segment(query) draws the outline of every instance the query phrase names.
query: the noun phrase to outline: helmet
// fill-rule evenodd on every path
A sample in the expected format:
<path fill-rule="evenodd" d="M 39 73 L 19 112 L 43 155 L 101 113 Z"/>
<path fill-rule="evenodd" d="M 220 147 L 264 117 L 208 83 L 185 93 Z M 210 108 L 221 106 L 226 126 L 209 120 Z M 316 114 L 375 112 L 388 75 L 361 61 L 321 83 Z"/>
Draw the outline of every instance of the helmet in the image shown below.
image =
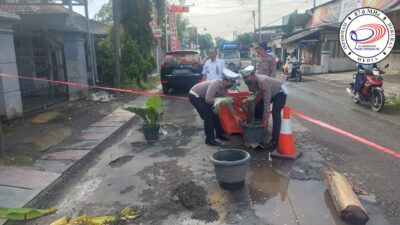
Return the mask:
<path fill-rule="evenodd" d="M 244 77 L 247 76 L 253 73 L 255 69 L 255 67 L 251 65 L 249 66 L 248 66 L 238 72 Z"/>
<path fill-rule="evenodd" d="M 239 74 L 236 73 L 226 68 L 224 68 L 223 71 L 223 79 L 226 80 L 231 81 L 235 81 L 239 78 Z"/>

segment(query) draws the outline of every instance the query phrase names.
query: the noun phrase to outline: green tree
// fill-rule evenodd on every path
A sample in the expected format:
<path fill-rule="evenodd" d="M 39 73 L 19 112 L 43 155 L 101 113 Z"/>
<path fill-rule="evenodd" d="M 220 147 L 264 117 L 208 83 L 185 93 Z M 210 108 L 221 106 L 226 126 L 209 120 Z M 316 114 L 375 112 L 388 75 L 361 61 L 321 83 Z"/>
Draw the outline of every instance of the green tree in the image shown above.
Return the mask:
<path fill-rule="evenodd" d="M 106 2 L 108 3 L 103 4 L 99 11 L 95 14 L 94 19 L 97 21 L 105 23 L 112 23 L 113 19 L 112 9 L 112 5 L 111 1 Z"/>
<path fill-rule="evenodd" d="M 249 47 L 253 42 L 253 33 L 245 33 L 241 34 L 238 34 L 236 37 L 235 41 L 240 43 L 241 44 L 241 48 L 244 49 L 248 49 Z"/>
<path fill-rule="evenodd" d="M 142 56 L 140 52 L 138 44 L 130 37 L 128 36 L 124 36 L 121 47 L 122 48 L 121 53 L 121 70 L 123 75 L 126 76 L 132 80 L 134 80 L 135 79 L 138 85 L 141 85 L 141 77 L 143 69 L 144 71 L 145 60 Z"/>
<path fill-rule="evenodd" d="M 190 31 L 189 26 L 190 24 L 188 18 L 184 17 L 183 17 L 182 13 L 178 13 L 176 16 L 176 22 L 178 37 L 181 43 L 181 47 L 183 48 L 187 46 L 188 48 L 190 41 L 189 39 L 190 35 Z"/>
<path fill-rule="evenodd" d="M 108 35 L 104 38 L 101 38 L 101 39 L 97 41 L 96 53 L 97 63 L 97 67 L 99 79 L 103 82 L 108 85 L 113 85 L 114 83 L 115 65 L 114 60 L 115 62 L 115 53 L 111 35 L 112 27 L 110 24 L 108 27 L 109 31 Z"/>
<path fill-rule="evenodd" d="M 121 24 L 124 30 L 124 34 L 130 37 L 138 43 L 140 43 L 138 46 L 142 54 L 151 48 L 151 46 L 153 43 L 154 39 L 150 25 L 151 20 L 152 4 L 149 0 L 134 0 L 136 1 L 128 0 L 122 0 L 122 11 Z"/>
<path fill-rule="evenodd" d="M 202 49 L 204 49 L 206 51 L 209 49 L 214 47 L 213 39 L 212 38 L 211 34 L 207 33 L 205 34 L 199 34 L 198 37 L 198 42 Z"/>
<path fill-rule="evenodd" d="M 133 48 L 133 44 L 130 41 L 132 40 L 137 46 L 139 53 L 141 57 L 132 57 L 139 61 L 129 60 L 121 60 L 125 63 L 133 63 L 140 64 L 136 67 L 139 68 L 140 73 L 133 73 L 130 75 L 134 74 L 138 85 L 141 85 L 141 80 L 147 80 L 148 75 L 151 71 L 149 66 L 146 66 L 147 63 L 152 64 L 154 62 L 146 62 L 149 60 L 154 60 L 154 58 L 147 56 L 148 52 L 151 52 L 151 47 L 155 42 L 150 25 L 152 8 L 152 2 L 147 0 L 122 0 L 121 24 L 123 28 L 123 32 L 124 40 L 129 41 L 130 43 L 125 44 L 125 47 Z M 126 69 L 131 67 L 127 65 L 123 65 Z M 134 78 L 129 75 L 132 79 Z"/>
<path fill-rule="evenodd" d="M 223 38 L 219 37 L 216 37 L 215 39 L 216 47 L 220 47 L 220 46 L 223 42 L 227 42 L 227 40 Z"/>

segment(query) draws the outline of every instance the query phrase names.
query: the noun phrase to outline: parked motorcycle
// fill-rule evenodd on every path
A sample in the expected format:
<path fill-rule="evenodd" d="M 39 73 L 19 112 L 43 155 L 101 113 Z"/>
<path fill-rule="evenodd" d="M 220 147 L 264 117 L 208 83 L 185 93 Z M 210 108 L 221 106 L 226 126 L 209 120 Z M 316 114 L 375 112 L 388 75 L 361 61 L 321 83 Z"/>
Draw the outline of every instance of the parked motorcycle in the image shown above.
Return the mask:
<path fill-rule="evenodd" d="M 357 74 L 353 74 L 353 82 L 349 84 L 351 88 L 346 90 L 352 95 L 353 102 L 357 104 L 361 102 L 368 102 L 370 105 L 373 111 L 378 112 L 382 110 L 384 106 L 385 102 L 385 98 L 384 91 L 382 87 L 383 83 L 383 78 L 380 74 L 380 71 L 377 69 L 373 69 L 371 70 L 360 70 L 360 72 L 364 77 L 364 81 L 357 95 L 353 95 L 351 92 L 355 84 L 355 81 Z"/>
<path fill-rule="evenodd" d="M 292 78 L 295 78 L 297 82 L 301 82 L 302 78 L 301 69 L 300 70 L 301 62 L 299 61 L 298 61 L 291 63 L 292 65 L 292 70 L 290 74 L 288 75 L 283 74 L 285 80 L 288 80 Z"/>

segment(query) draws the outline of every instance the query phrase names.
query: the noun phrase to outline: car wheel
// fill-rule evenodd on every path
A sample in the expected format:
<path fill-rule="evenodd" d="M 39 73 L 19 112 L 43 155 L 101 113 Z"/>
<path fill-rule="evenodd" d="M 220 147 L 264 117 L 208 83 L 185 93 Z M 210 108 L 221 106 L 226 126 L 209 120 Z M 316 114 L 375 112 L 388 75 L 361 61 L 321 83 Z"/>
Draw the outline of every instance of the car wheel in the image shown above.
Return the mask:
<path fill-rule="evenodd" d="M 162 88 L 163 95 L 164 94 L 168 94 L 170 89 L 169 87 L 163 85 Z"/>

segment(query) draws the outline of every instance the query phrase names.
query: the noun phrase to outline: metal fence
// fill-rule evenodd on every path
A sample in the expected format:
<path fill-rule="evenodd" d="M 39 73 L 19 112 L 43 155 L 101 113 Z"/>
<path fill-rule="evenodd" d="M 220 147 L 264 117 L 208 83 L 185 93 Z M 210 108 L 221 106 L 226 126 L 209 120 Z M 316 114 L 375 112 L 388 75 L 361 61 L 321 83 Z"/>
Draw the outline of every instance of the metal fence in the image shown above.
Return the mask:
<path fill-rule="evenodd" d="M 35 78 L 40 78 L 46 80 L 58 80 L 65 81 L 65 73 L 62 43 L 57 41 L 56 37 L 51 36 L 51 34 L 41 32 L 23 31 L 17 31 L 15 37 L 15 42 L 17 65 L 19 75 Z M 20 79 L 19 81 L 24 114 L 41 108 L 45 108 L 49 105 L 63 101 L 68 99 L 68 85 L 51 83 L 52 82 L 38 80 Z"/>

